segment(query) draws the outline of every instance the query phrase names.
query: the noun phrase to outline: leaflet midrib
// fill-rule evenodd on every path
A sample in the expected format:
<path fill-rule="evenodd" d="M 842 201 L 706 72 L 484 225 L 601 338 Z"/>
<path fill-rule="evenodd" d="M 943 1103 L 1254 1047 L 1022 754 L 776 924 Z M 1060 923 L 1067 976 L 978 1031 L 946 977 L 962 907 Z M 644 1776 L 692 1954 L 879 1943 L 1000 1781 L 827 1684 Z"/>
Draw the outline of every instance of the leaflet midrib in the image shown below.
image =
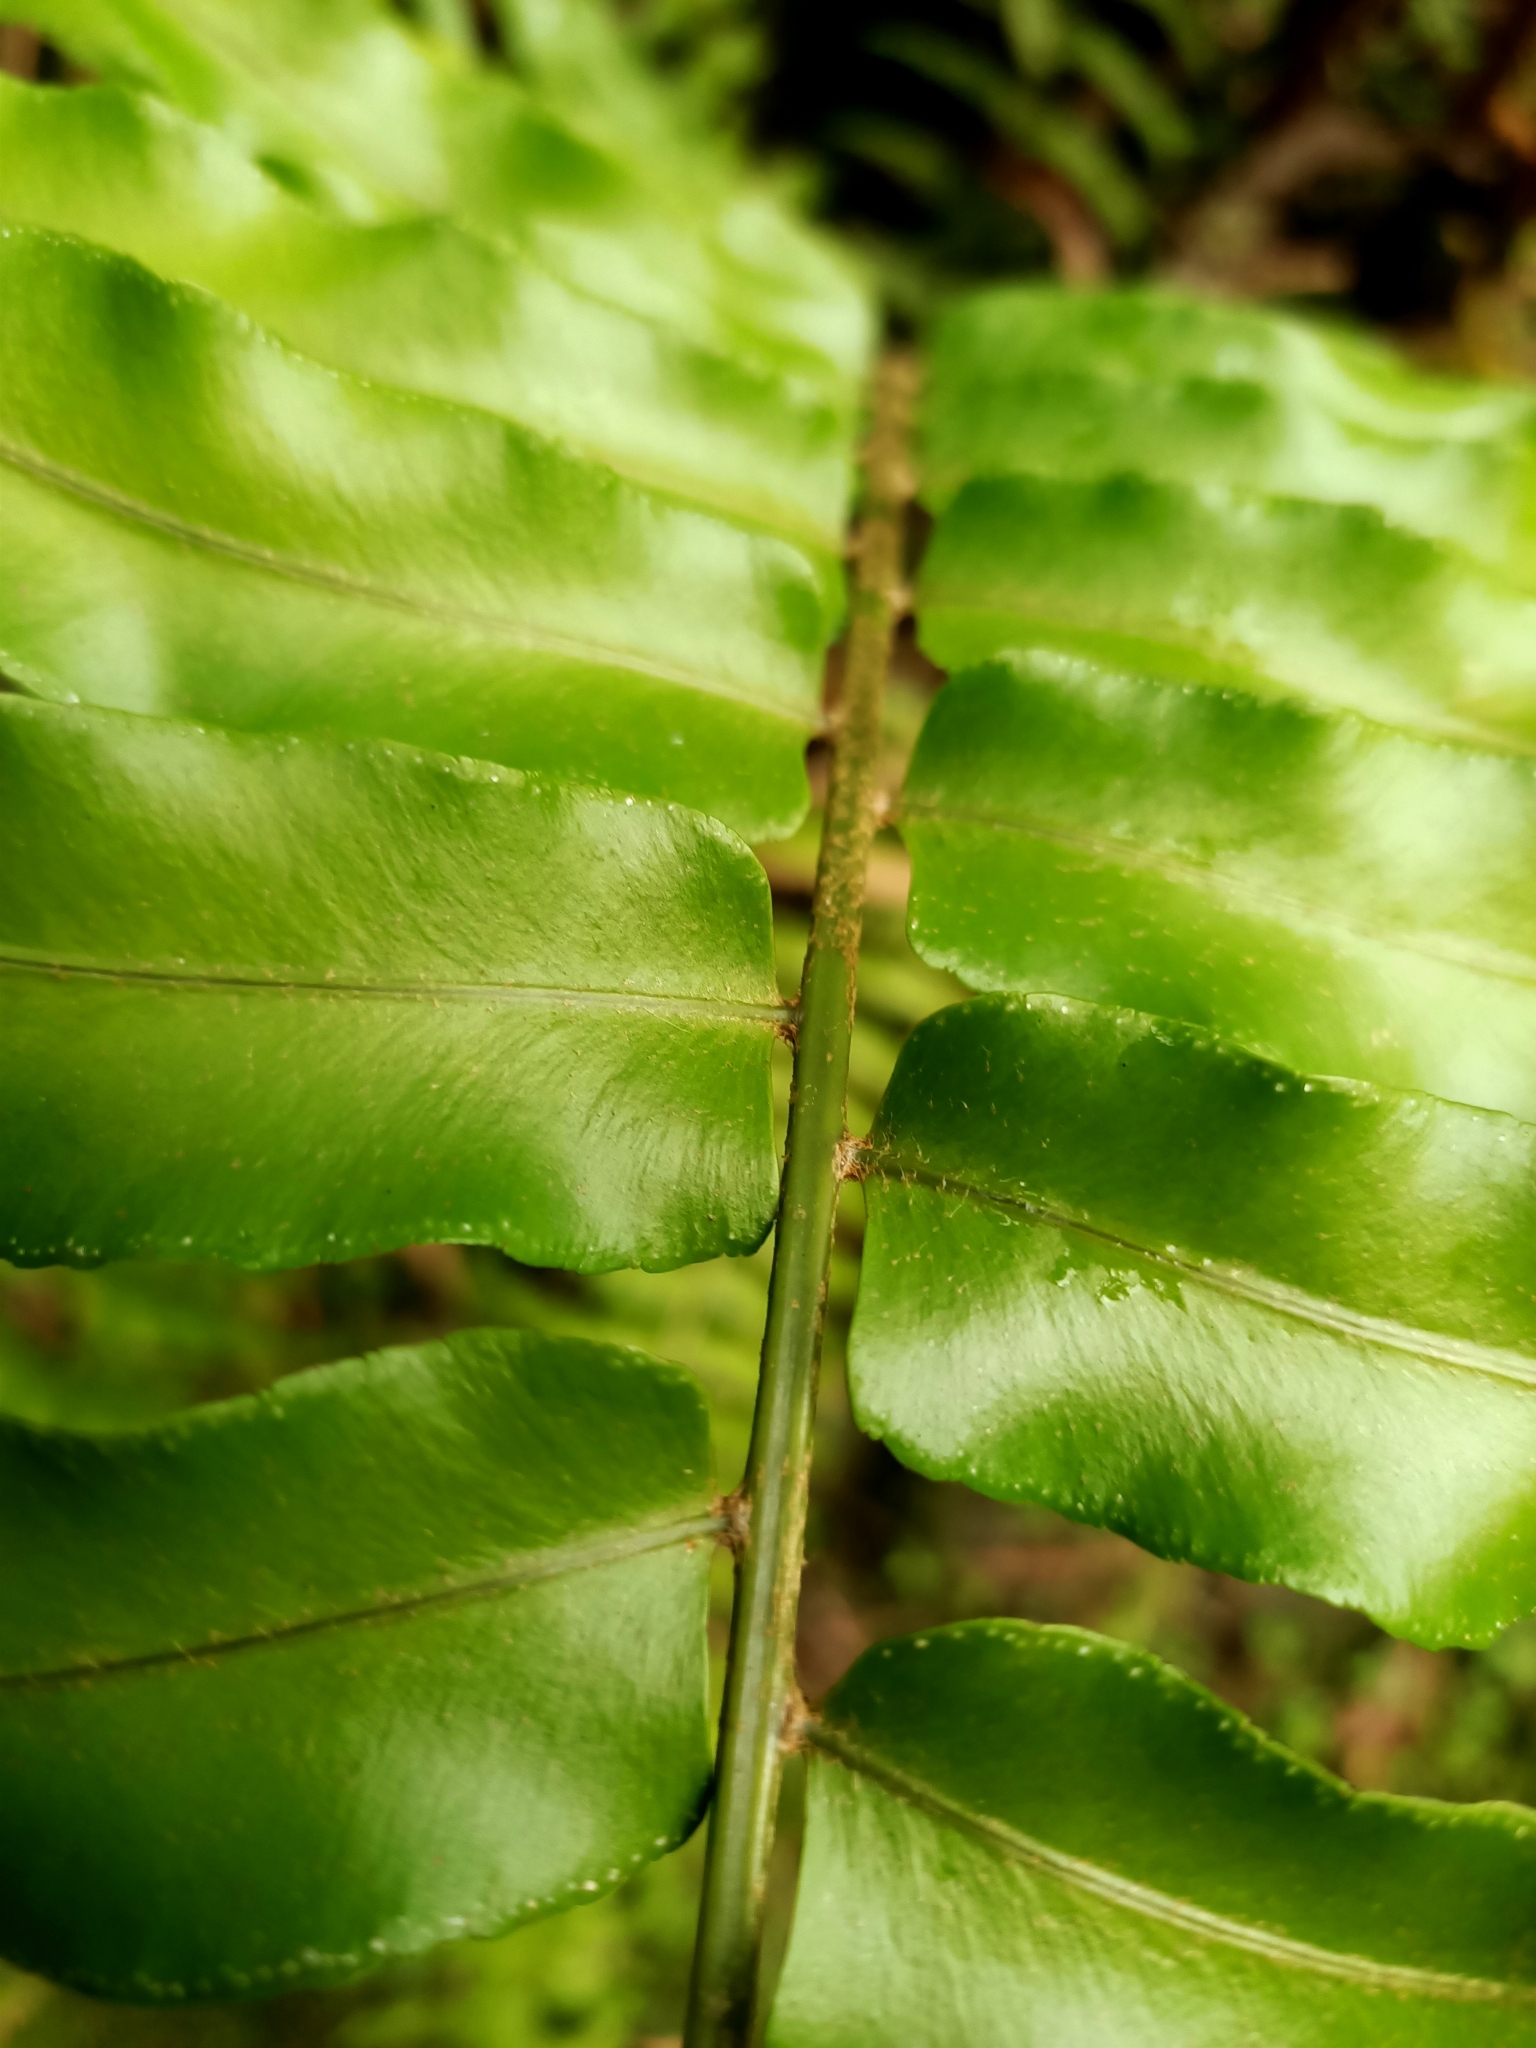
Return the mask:
<path fill-rule="evenodd" d="M 1511 1349 L 1483 1345 L 1358 1311 L 1231 1264 L 1207 1265 L 1133 1241 L 1104 1227 L 1025 1196 L 1009 1194 L 978 1185 L 959 1174 L 943 1174 L 876 1149 L 871 1160 L 872 1171 L 887 1181 L 916 1184 L 1021 1213 L 1051 1229 L 1074 1233 L 1174 1273 L 1189 1284 L 1202 1286 L 1344 1339 L 1384 1347 L 1419 1359 L 1536 1389 L 1536 1362 Z"/>
<path fill-rule="evenodd" d="M 1477 974 L 1536 985 L 1536 960 L 1496 948 L 1478 949 L 1458 943 L 1454 936 L 1374 926 L 1234 875 L 1212 862 L 1203 862 L 1179 852 L 1169 852 L 1013 815 L 996 814 L 919 801 L 905 803 L 897 820 L 993 830 L 1087 854 L 1120 868 L 1137 870 L 1174 883 L 1185 884 L 1209 896 L 1221 893 L 1236 901 L 1234 907 L 1280 920 L 1307 921 L 1321 936 L 1339 935 L 1360 943 L 1398 950 Z"/>
<path fill-rule="evenodd" d="M 138 1673 L 220 1661 L 230 1656 L 272 1649 L 344 1628 L 368 1626 L 432 1610 L 496 1597 L 535 1583 L 717 1536 L 725 1525 L 722 1515 L 711 1513 L 522 1553 L 507 1559 L 501 1570 L 428 1592 L 380 1598 L 368 1606 L 344 1609 L 299 1621 L 127 1656 L 76 1662 L 40 1670 L 0 1674 L 0 1693 L 49 1690 L 130 1676 Z"/>
<path fill-rule="evenodd" d="M 35 973 L 51 979 L 77 978 L 165 987 L 294 995 L 305 994 L 382 1000 L 550 1005 L 648 1012 L 667 1015 L 722 1017 L 781 1026 L 789 1020 L 791 1007 L 780 1002 L 755 1003 L 719 995 L 633 991 L 622 988 L 584 988 L 509 981 L 474 983 L 371 981 L 309 971 L 269 973 L 246 969 L 225 970 L 215 965 L 180 968 L 64 957 L 30 949 L 0 946 L 0 971 Z"/>
<path fill-rule="evenodd" d="M 330 564 L 306 561 L 164 512 L 0 437 L 0 461 L 46 485 L 147 529 L 249 568 L 337 595 L 435 621 L 457 629 L 466 628 L 532 652 L 624 670 L 725 701 L 760 714 L 778 717 L 809 732 L 818 724 L 815 708 L 790 700 L 774 689 L 751 690 L 730 685 L 715 674 L 655 659 L 629 649 L 552 631 L 466 606 L 435 603 L 425 595 L 388 588 Z M 708 520 L 712 515 L 701 508 L 693 516 Z"/>
<path fill-rule="evenodd" d="M 1461 1975 L 1413 1966 L 1387 1963 L 1345 1951 L 1336 1951 L 1199 1906 L 1055 1848 L 1014 1827 L 966 1807 L 932 1785 L 891 1764 L 836 1729 L 813 1721 L 804 1731 L 813 1748 L 934 1820 L 983 1840 L 1047 1876 L 1129 1912 L 1261 1957 L 1277 1966 L 1308 1971 L 1376 1989 L 1449 2002 L 1529 2004 L 1536 2001 L 1536 1986 Z"/>

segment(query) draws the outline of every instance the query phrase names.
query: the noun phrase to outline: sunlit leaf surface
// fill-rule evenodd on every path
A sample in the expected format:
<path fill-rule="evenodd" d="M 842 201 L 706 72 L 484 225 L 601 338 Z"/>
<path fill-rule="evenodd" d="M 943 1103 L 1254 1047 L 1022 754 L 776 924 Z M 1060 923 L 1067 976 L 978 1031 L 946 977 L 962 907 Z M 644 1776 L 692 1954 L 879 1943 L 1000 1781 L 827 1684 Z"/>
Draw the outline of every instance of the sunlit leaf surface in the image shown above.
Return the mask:
<path fill-rule="evenodd" d="M 934 340 L 924 439 L 924 496 L 938 508 L 969 478 L 1018 470 L 1086 480 L 1128 470 L 1171 481 L 1373 507 L 1403 530 L 1454 543 L 1529 584 L 1536 579 L 1536 402 L 1527 388 L 1426 375 L 1367 337 L 1307 324 L 1259 308 L 1136 289 L 1095 294 L 1016 286 L 972 295 L 940 322 Z"/>
<path fill-rule="evenodd" d="M 910 935 L 921 954 L 980 989 L 1049 991 L 1186 1019 L 1312 1073 L 1344 1074 L 1536 1117 L 1536 761 L 1389 729 L 1356 717 L 1231 689 L 1179 688 L 1103 662 L 1036 649 L 959 676 L 939 695 L 911 761 L 901 827 L 914 861 Z"/>
<path fill-rule="evenodd" d="M 758 836 L 791 826 L 805 805 L 802 748 L 817 719 L 820 657 L 840 602 L 829 568 L 790 543 L 646 491 L 508 422 L 338 374 L 295 355 L 205 294 L 164 284 L 130 261 L 74 240 L 14 227 L 0 232 L 0 535 L 11 571 L 0 586 L 0 669 L 38 694 L 270 731 L 316 729 L 408 740 L 693 803 Z"/>
<path fill-rule="evenodd" d="M 386 745 L 254 738 L 0 695 L 0 1251 L 27 1264 L 152 1255 L 290 1266 L 423 1241 L 491 1241 L 540 1266 L 667 1266 L 753 1246 L 767 1229 L 777 1188 L 768 1060 L 782 1010 L 773 983 L 768 884 L 746 847 L 698 815 Z"/>
<path fill-rule="evenodd" d="M 1286 2043 L 1288 2048 L 1466 2048 L 1529 2042 L 1536 2031 L 1536 1815 L 1515 1806 L 1452 1807 L 1425 1800 L 1356 1794 L 1273 1745 L 1238 1715 L 1153 1658 L 1073 1629 L 991 1621 L 959 1625 L 870 1649 L 831 1695 L 812 1733 L 807 1839 L 793 1936 L 769 2034 L 773 2048 L 953 2048 L 958 2042 L 1025 2048 L 1090 2042 L 1103 2048 L 1222 2048 L 1234 2042 Z"/>
<path fill-rule="evenodd" d="M 740 174 L 710 176 L 694 151 L 681 178 L 676 153 L 603 126 L 596 94 L 578 124 L 503 71 L 483 71 L 414 35 L 391 9 L 367 0 L 29 0 L 29 17 L 77 60 L 108 80 L 152 91 L 200 120 L 223 128 L 273 176 L 308 202 L 339 217 L 373 221 L 444 215 L 499 237 L 532 235 L 551 266 L 615 304 L 668 319 L 681 336 L 779 369 L 799 365 L 839 390 L 862 374 L 870 343 L 870 312 L 841 259 Z"/>
<path fill-rule="evenodd" d="M 802 374 L 775 374 L 679 337 L 664 320 L 636 315 L 568 282 L 540 258 L 528 235 L 516 247 L 438 217 L 359 226 L 319 214 L 266 175 L 225 136 L 148 97 L 105 86 L 65 91 L 21 85 L 0 75 L 0 217 L 74 234 L 129 254 L 162 276 L 204 286 L 310 357 L 378 380 L 498 412 L 651 484 L 840 552 L 853 436 L 848 408 Z"/>
<path fill-rule="evenodd" d="M 1426 1643 L 1484 1642 L 1536 1602 L 1536 1127 L 1502 1116 L 1347 1082 L 1308 1079 L 1178 1025 L 1054 998 L 985 996 L 938 1013 L 908 1040 L 872 1134 L 864 1272 L 849 1354 L 858 1419 L 917 1470 L 1004 1498 L 1035 1500 L 1130 1536 L 1155 1552 L 1260 1581 L 1279 1581 L 1366 1611 L 1395 1633 Z"/>
<path fill-rule="evenodd" d="M 1022 473 L 966 483 L 938 524 L 921 575 L 918 598 L 924 647 L 940 665 L 955 671 L 1010 648 L 1047 647 L 1176 683 L 1289 694 L 1434 734 L 1482 741 L 1507 735 L 1528 747 L 1536 734 L 1536 600 L 1459 551 L 1391 526 L 1372 508 L 1257 495 L 1219 485 L 1184 485 L 1128 473 L 1088 480 Z"/>

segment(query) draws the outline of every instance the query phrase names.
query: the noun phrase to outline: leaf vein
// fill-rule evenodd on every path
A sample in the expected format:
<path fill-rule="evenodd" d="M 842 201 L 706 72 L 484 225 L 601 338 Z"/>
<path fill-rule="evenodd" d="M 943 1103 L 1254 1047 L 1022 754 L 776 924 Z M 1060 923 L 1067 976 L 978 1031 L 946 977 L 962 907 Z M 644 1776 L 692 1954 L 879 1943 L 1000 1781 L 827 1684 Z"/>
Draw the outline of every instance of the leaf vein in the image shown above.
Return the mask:
<path fill-rule="evenodd" d="M 218 1662 L 229 1656 L 278 1647 L 343 1628 L 376 1625 L 431 1610 L 496 1598 L 530 1584 L 716 1536 L 726 1527 L 723 1515 L 712 1513 L 650 1528 L 629 1529 L 610 1536 L 553 1546 L 508 1558 L 502 1570 L 436 1591 L 381 1600 L 369 1607 L 345 1610 L 242 1635 L 97 1662 L 84 1662 L 38 1671 L 0 1674 L 0 1692 L 28 1692 L 91 1684 L 159 1669 Z"/>
<path fill-rule="evenodd" d="M 1190 857 L 1022 819 L 912 803 L 904 805 L 901 819 L 984 827 L 1094 856 L 1122 869 L 1134 869 L 1208 893 L 1236 898 L 1240 907 L 1273 917 L 1299 916 L 1313 922 L 1320 932 L 1395 949 L 1492 978 L 1512 979 L 1536 986 L 1536 960 L 1498 948 L 1474 947 L 1460 943 L 1455 936 L 1379 927 L 1321 908 L 1305 899 L 1256 885 L 1217 866 Z"/>
<path fill-rule="evenodd" d="M 884 1179 L 896 1178 L 1022 1213 L 1049 1228 L 1074 1232 L 1178 1274 L 1180 1278 L 1353 1341 L 1377 1345 L 1432 1362 L 1536 1389 L 1536 1362 L 1517 1352 L 1451 1337 L 1348 1308 L 1238 1267 L 1203 1264 L 1137 1243 L 1106 1228 L 1019 1195 L 1009 1195 L 905 1163 L 891 1153 L 875 1153 L 872 1170 Z"/>
<path fill-rule="evenodd" d="M 513 1006 L 526 1003 L 683 1016 L 700 1013 L 784 1027 L 791 1007 L 780 1002 L 756 1004 L 704 995 L 657 995 L 613 989 L 582 989 L 517 983 L 451 984 L 424 982 L 413 985 L 346 981 L 315 975 L 262 976 L 247 972 L 226 973 L 215 969 L 178 973 L 162 967 L 146 968 L 47 957 L 22 948 L 0 952 L 0 972 L 33 973 L 48 979 L 81 978 L 179 988 L 260 992 L 284 995 L 309 994 L 394 1001 L 448 1000 Z"/>
<path fill-rule="evenodd" d="M 1114 1906 L 1256 1956 L 1275 1965 L 1330 1976 L 1370 1988 L 1450 2002 L 1536 2004 L 1536 1987 L 1382 1962 L 1347 1952 L 1334 1951 L 1254 1924 L 1237 1921 L 1054 1848 L 999 1820 L 974 1812 L 923 1781 L 887 1763 L 826 1724 L 807 1722 L 805 1738 L 826 1756 L 939 1821 L 979 1837 L 1058 1882 L 1089 1893 Z"/>
<path fill-rule="evenodd" d="M 758 693 L 730 686 L 716 675 L 656 660 L 636 652 L 529 625 L 469 606 L 435 603 L 424 595 L 392 589 L 329 564 L 307 562 L 164 512 L 0 437 L 0 461 L 44 484 L 160 534 L 274 576 L 452 626 L 476 630 L 530 651 L 623 668 L 633 673 L 682 686 L 786 721 L 811 733 L 818 725 L 817 712 L 768 691 Z"/>

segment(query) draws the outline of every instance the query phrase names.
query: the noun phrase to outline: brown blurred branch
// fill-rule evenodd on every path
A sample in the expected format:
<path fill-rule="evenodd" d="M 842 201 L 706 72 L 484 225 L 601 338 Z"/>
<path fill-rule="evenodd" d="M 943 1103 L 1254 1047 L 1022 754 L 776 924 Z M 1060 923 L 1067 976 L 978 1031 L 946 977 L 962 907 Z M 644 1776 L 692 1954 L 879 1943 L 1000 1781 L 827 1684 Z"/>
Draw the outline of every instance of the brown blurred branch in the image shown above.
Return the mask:
<path fill-rule="evenodd" d="M 1178 281 L 1255 295 L 1343 290 L 1353 281 L 1349 259 L 1338 247 L 1287 242 L 1280 230 L 1282 205 L 1294 193 L 1323 173 L 1391 168 L 1404 161 L 1404 145 L 1382 123 L 1332 100 L 1333 73 L 1339 61 L 1353 51 L 1366 31 L 1388 18 L 1397 0 L 1304 0 L 1289 19 L 1294 54 L 1256 115 L 1254 137 L 1240 158 L 1188 212 L 1175 231 L 1167 274 Z"/>
<path fill-rule="evenodd" d="M 1536 0 L 1513 0 L 1489 36 L 1481 65 L 1459 97 L 1456 119 L 1457 127 L 1496 126 L 1494 108 L 1520 69 L 1536 31 Z"/>
<path fill-rule="evenodd" d="M 1103 283 L 1109 278 L 1112 266 L 1104 232 L 1074 188 L 1056 172 L 1004 146 L 994 160 L 988 182 L 1001 199 L 1036 221 L 1049 240 L 1058 274 L 1069 285 L 1091 286 Z"/>
<path fill-rule="evenodd" d="M 38 76 L 41 42 L 36 32 L 18 25 L 3 24 L 0 28 L 0 71 L 24 80 L 33 80 Z"/>

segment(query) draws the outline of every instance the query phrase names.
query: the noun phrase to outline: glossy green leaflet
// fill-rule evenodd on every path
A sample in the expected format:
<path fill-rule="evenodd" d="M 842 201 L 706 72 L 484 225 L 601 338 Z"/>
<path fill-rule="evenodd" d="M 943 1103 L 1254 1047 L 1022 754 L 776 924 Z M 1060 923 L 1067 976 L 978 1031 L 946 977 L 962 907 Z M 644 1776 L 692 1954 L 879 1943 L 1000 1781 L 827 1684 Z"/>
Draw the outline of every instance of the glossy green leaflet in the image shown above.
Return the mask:
<path fill-rule="evenodd" d="M 1462 2043 L 1525 2041 L 1534 2022 L 1529 1929 L 1536 1833 L 1489 1807 L 1449 1814 L 1429 1802 L 1357 1795 L 1296 1762 L 1201 1690 L 1148 1657 L 1071 1629 L 973 1622 L 870 1650 L 834 1691 L 812 1736 L 810 1832 L 800 1913 L 769 2039 L 782 2045 L 869 2040 L 1034 2042 L 1052 2038 L 1177 2044 L 1237 2038 Z"/>
<path fill-rule="evenodd" d="M 757 1244 L 773 1209 L 769 1051 L 784 1014 L 772 980 L 766 882 L 745 849 L 712 822 L 674 808 L 384 745 L 264 739 L 0 696 L 3 862 L 14 878 L 0 921 L 6 1130 L 24 1168 L 0 1197 L 0 1245 L 25 1262 L 182 1255 L 289 1266 L 442 1237 L 498 1242 L 530 1262 L 570 1266 L 665 1265 Z M 58 792 L 90 790 L 90 807 L 76 813 Z"/>
<path fill-rule="evenodd" d="M 12 221 L 82 236 L 136 258 L 163 276 L 205 287 L 311 358 L 394 385 L 506 415 L 630 475 L 830 550 L 840 547 L 846 509 L 848 401 L 789 350 L 777 372 L 742 361 L 728 346 L 702 347 L 663 324 L 566 281 L 527 238 L 514 246 L 440 218 L 360 224 L 328 219 L 270 180 L 232 142 L 149 96 L 106 86 L 42 95 L 0 77 L 0 158 L 5 167 L 4 209 Z"/>
<path fill-rule="evenodd" d="M 630 1352 L 484 1331 L 443 1344 L 350 1362 L 144 1432 L 99 1440 L 5 1428 L 4 1555 L 46 1558 L 24 1583 L 8 1575 L 0 1701 L 7 1819 L 0 1868 L 10 1953 L 91 1992 L 155 2000 L 238 1996 L 350 1975 L 377 1958 L 536 1915 L 606 1888 L 690 1830 L 707 1781 L 704 1598 L 713 1516 L 705 1408 L 687 1377 Z M 82 1886 L 96 1904 L 85 1926 L 76 1907 Z M 247 1901 L 235 1939 L 231 1898 Z"/>
<path fill-rule="evenodd" d="M 747 831 L 786 830 L 805 807 L 801 752 L 815 722 L 814 663 L 837 614 L 827 563 L 787 541 L 650 491 L 501 419 L 347 376 L 297 356 L 219 303 L 94 246 L 23 227 L 0 231 L 0 341 L 8 366 L 0 412 L 0 523 L 16 573 L 0 602 L 0 666 L 35 694 L 271 732 L 313 730 L 396 739 L 688 801 L 715 787 L 714 760 L 737 761 L 714 809 Z M 103 336 L 65 401 L 50 365 L 80 330 Z"/>

